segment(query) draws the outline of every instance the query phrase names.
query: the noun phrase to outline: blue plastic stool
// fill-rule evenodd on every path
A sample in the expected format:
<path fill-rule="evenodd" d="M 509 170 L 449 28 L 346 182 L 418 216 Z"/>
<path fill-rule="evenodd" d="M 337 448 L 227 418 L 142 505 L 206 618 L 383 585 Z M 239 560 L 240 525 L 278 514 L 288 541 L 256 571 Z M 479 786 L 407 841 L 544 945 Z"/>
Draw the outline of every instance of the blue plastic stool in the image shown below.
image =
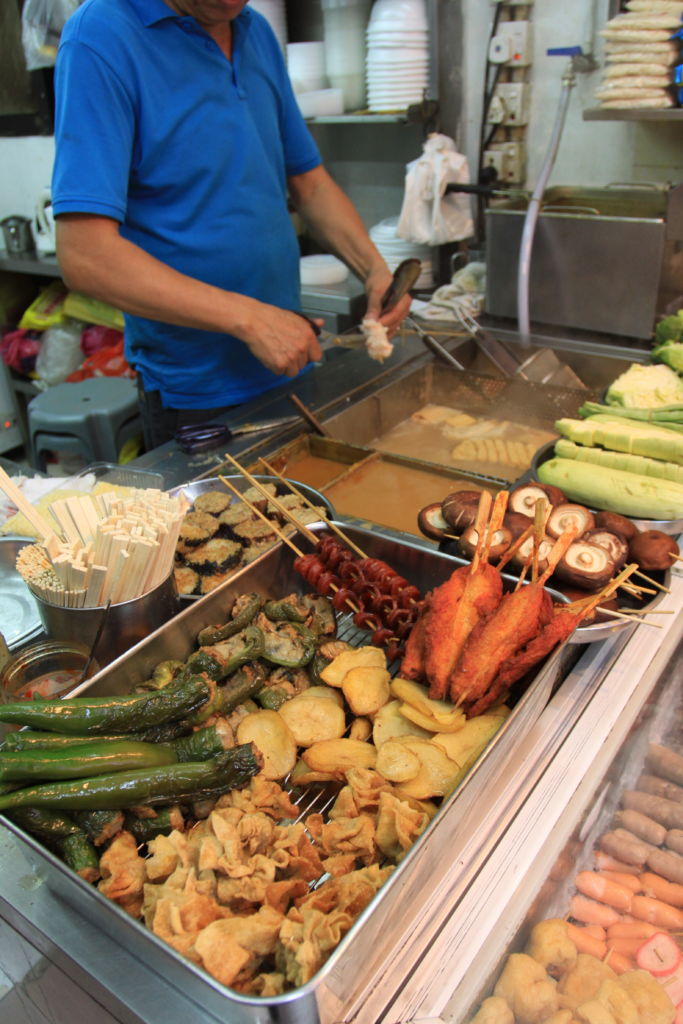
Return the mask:
<path fill-rule="evenodd" d="M 43 472 L 46 467 L 46 452 L 57 451 L 79 454 L 88 462 L 102 461 L 117 463 L 121 447 L 131 438 L 142 434 L 142 423 L 138 408 L 136 384 L 130 378 L 99 377 L 77 382 L 65 382 L 52 387 L 33 398 L 27 405 L 29 439 L 33 465 Z"/>

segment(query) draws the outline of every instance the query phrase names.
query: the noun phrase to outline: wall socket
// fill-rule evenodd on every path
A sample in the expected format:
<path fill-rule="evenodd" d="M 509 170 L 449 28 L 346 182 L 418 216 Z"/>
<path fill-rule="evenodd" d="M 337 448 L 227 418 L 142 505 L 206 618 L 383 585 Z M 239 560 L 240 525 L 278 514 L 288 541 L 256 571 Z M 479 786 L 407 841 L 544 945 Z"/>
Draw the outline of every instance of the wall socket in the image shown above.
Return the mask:
<path fill-rule="evenodd" d="M 525 67 L 530 65 L 532 61 L 532 39 L 531 22 L 526 20 L 502 21 L 498 26 L 496 35 L 491 39 L 488 56 L 490 61 L 512 67 Z"/>
<path fill-rule="evenodd" d="M 487 123 L 510 127 L 518 125 L 522 126 L 528 124 L 529 102 L 529 87 L 527 83 L 500 83 L 496 85 L 487 116 Z"/>
<path fill-rule="evenodd" d="M 484 167 L 491 166 L 495 168 L 500 182 L 522 184 L 525 172 L 525 145 L 520 142 L 507 142 L 505 143 L 492 143 L 484 153 L 483 162 Z"/>

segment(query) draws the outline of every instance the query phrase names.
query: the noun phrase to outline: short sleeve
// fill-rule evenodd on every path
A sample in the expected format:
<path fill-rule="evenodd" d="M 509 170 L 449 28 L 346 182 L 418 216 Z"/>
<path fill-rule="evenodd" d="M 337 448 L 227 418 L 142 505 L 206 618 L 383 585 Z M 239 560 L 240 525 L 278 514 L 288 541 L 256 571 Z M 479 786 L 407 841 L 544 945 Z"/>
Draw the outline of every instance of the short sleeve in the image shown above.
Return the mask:
<path fill-rule="evenodd" d="M 74 40 L 65 42 L 60 47 L 55 72 L 55 160 L 52 179 L 52 204 L 54 213 L 81 212 L 97 214 L 123 221 L 126 213 L 128 185 L 134 158 L 135 112 L 132 98 L 112 66 L 85 43 Z"/>

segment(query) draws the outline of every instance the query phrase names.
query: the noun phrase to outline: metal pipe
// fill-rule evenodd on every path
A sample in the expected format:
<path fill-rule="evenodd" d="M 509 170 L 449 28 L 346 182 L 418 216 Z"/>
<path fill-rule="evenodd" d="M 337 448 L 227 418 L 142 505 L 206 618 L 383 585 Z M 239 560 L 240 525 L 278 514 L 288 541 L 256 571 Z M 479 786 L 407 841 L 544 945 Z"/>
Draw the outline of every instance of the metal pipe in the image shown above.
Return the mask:
<path fill-rule="evenodd" d="M 521 344 L 527 347 L 530 343 L 529 296 L 530 265 L 534 238 L 542 197 L 556 158 L 567 112 L 571 91 L 575 83 L 575 76 L 572 61 L 562 78 L 562 90 L 550 142 L 540 174 L 528 206 L 521 239 L 519 255 L 517 289 L 518 327 Z"/>

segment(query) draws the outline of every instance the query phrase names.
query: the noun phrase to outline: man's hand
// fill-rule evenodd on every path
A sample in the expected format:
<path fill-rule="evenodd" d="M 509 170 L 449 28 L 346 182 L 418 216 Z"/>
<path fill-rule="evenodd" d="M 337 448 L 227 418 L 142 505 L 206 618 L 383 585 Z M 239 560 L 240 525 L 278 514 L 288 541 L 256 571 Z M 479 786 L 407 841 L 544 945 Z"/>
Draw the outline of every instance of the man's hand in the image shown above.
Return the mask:
<path fill-rule="evenodd" d="M 377 320 L 387 328 L 387 337 L 392 337 L 397 331 L 402 321 L 409 313 L 411 298 L 409 294 L 404 296 L 387 312 L 381 315 L 381 307 L 384 296 L 391 285 L 393 278 L 386 265 L 382 263 L 372 270 L 366 279 L 365 286 L 368 301 L 366 317 Z"/>
<path fill-rule="evenodd" d="M 322 352 L 314 331 L 306 319 L 295 313 L 262 303 L 254 302 L 248 322 L 240 332 L 240 336 L 255 357 L 274 373 L 294 378 L 310 361 L 319 361 L 322 357 Z M 324 321 L 315 320 L 321 326 Z"/>

